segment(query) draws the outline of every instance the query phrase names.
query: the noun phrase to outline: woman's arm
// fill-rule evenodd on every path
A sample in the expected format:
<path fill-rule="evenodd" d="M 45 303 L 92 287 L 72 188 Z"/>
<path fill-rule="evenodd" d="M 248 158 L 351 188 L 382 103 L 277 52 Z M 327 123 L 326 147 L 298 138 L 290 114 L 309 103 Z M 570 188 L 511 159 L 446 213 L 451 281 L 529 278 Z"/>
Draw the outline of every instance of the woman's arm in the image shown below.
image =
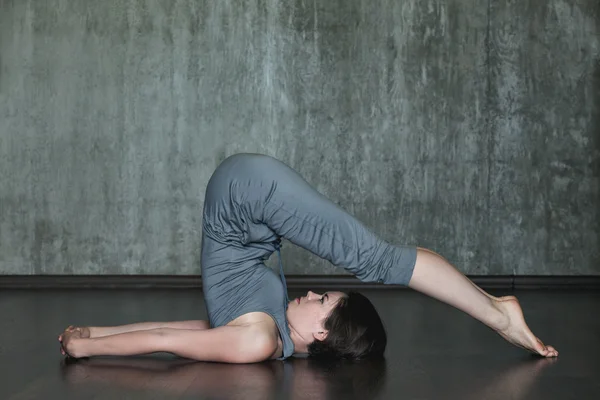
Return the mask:
<path fill-rule="evenodd" d="M 203 361 L 238 363 L 247 363 L 263 361 L 271 358 L 277 349 L 277 339 L 273 337 L 264 331 L 252 326 L 225 326 L 214 329 L 198 330 L 163 328 L 135 331 L 96 338 L 72 338 L 66 346 L 67 353 L 76 358 L 104 355 L 135 355 L 159 352 L 168 352 L 183 357 Z"/>
<path fill-rule="evenodd" d="M 189 320 L 187 321 L 159 322 L 146 322 L 123 325 L 119 326 L 99 327 L 88 327 L 90 338 L 96 338 L 113 335 L 136 331 L 150 330 L 162 328 L 195 330 L 202 330 L 209 329 L 210 327 L 209 321 L 201 320 Z"/>

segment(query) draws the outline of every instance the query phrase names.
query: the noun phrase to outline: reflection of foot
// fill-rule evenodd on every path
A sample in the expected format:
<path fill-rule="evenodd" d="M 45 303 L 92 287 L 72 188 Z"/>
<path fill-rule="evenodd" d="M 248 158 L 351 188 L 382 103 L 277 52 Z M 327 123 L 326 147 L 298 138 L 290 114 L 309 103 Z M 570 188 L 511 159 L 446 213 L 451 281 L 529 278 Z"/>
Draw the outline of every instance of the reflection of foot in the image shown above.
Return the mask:
<path fill-rule="evenodd" d="M 519 303 L 516 297 L 512 296 L 507 296 L 494 299 L 495 305 L 504 315 L 508 317 L 508 325 L 504 328 L 496 331 L 509 342 L 515 345 L 545 357 L 554 357 L 558 356 L 558 352 L 551 346 L 546 346 L 531 332 L 526 323 Z"/>
<path fill-rule="evenodd" d="M 520 359 L 517 362 L 513 359 L 507 369 L 499 371 L 499 373 L 492 375 L 493 379 L 481 388 L 470 389 L 469 393 L 464 397 L 466 400 L 497 399 L 507 399 L 522 400 L 530 398 L 530 394 L 532 387 L 540 385 L 538 380 L 544 368 L 559 361 L 556 357 L 550 358 Z"/>

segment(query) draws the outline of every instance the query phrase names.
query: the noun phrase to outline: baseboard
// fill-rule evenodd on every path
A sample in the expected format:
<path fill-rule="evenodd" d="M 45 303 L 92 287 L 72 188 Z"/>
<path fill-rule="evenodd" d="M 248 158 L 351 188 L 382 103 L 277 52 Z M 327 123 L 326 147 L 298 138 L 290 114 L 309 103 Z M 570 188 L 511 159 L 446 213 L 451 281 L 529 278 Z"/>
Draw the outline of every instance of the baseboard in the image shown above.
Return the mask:
<path fill-rule="evenodd" d="M 0 289 L 202 289 L 201 276 L 162 275 L 0 275 Z M 596 290 L 600 289 L 600 276 L 469 276 L 477 285 L 485 289 L 537 289 Z M 289 289 L 327 288 L 328 290 L 339 289 L 404 289 L 399 285 L 387 285 L 361 282 L 353 276 L 339 276 L 315 275 L 307 276 L 291 275 L 286 278 Z"/>

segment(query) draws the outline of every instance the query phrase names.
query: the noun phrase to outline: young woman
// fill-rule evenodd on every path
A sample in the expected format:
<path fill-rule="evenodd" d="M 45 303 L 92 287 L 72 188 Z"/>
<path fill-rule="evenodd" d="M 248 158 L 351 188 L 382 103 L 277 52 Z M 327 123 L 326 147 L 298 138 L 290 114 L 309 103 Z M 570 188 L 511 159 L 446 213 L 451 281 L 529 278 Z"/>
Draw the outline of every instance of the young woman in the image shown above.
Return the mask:
<path fill-rule="evenodd" d="M 279 246 L 283 238 L 349 271 L 363 281 L 405 285 L 462 310 L 493 329 L 511 343 L 545 357 L 555 357 L 559 353 L 551 346 L 545 346 L 527 327 L 517 299 L 512 296 L 496 298 L 480 289 L 439 255 L 422 248 L 392 245 L 380 239 L 357 220 L 319 193 L 291 168 L 274 158 L 256 154 L 238 154 L 224 160 L 211 177 L 205 195 L 201 260 L 203 289 L 210 321 L 189 321 L 166 323 L 144 323 L 113 327 L 68 328 L 59 337 L 62 352 L 76 358 L 100 355 L 131 355 L 158 352 L 168 352 L 191 359 L 234 363 L 257 362 L 270 359 L 284 359 L 295 353 L 356 359 L 383 354 L 387 339 L 383 324 L 369 300 L 357 293 L 332 292 L 317 294 L 309 291 L 306 296 L 288 301 L 283 270 L 279 277 L 263 263 Z"/>

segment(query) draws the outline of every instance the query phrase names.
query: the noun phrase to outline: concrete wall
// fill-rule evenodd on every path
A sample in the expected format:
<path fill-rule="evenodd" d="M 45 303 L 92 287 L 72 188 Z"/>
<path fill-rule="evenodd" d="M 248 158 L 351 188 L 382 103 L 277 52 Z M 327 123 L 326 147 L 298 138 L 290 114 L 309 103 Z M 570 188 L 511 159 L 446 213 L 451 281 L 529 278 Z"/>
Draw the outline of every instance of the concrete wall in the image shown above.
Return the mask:
<path fill-rule="evenodd" d="M 237 152 L 260 152 L 275 156 L 297 169 L 307 180 L 387 240 L 430 247 L 446 256 L 466 274 L 600 274 L 600 3 L 596 0 L 511 1 L 507 0 L 411 0 L 263 1 L 0 0 L 0 274 L 199 274 L 200 232 L 204 189 L 212 171 L 224 157 Z M 326 274 L 341 272 L 289 243 L 284 246 L 285 269 L 289 274 Z"/>

